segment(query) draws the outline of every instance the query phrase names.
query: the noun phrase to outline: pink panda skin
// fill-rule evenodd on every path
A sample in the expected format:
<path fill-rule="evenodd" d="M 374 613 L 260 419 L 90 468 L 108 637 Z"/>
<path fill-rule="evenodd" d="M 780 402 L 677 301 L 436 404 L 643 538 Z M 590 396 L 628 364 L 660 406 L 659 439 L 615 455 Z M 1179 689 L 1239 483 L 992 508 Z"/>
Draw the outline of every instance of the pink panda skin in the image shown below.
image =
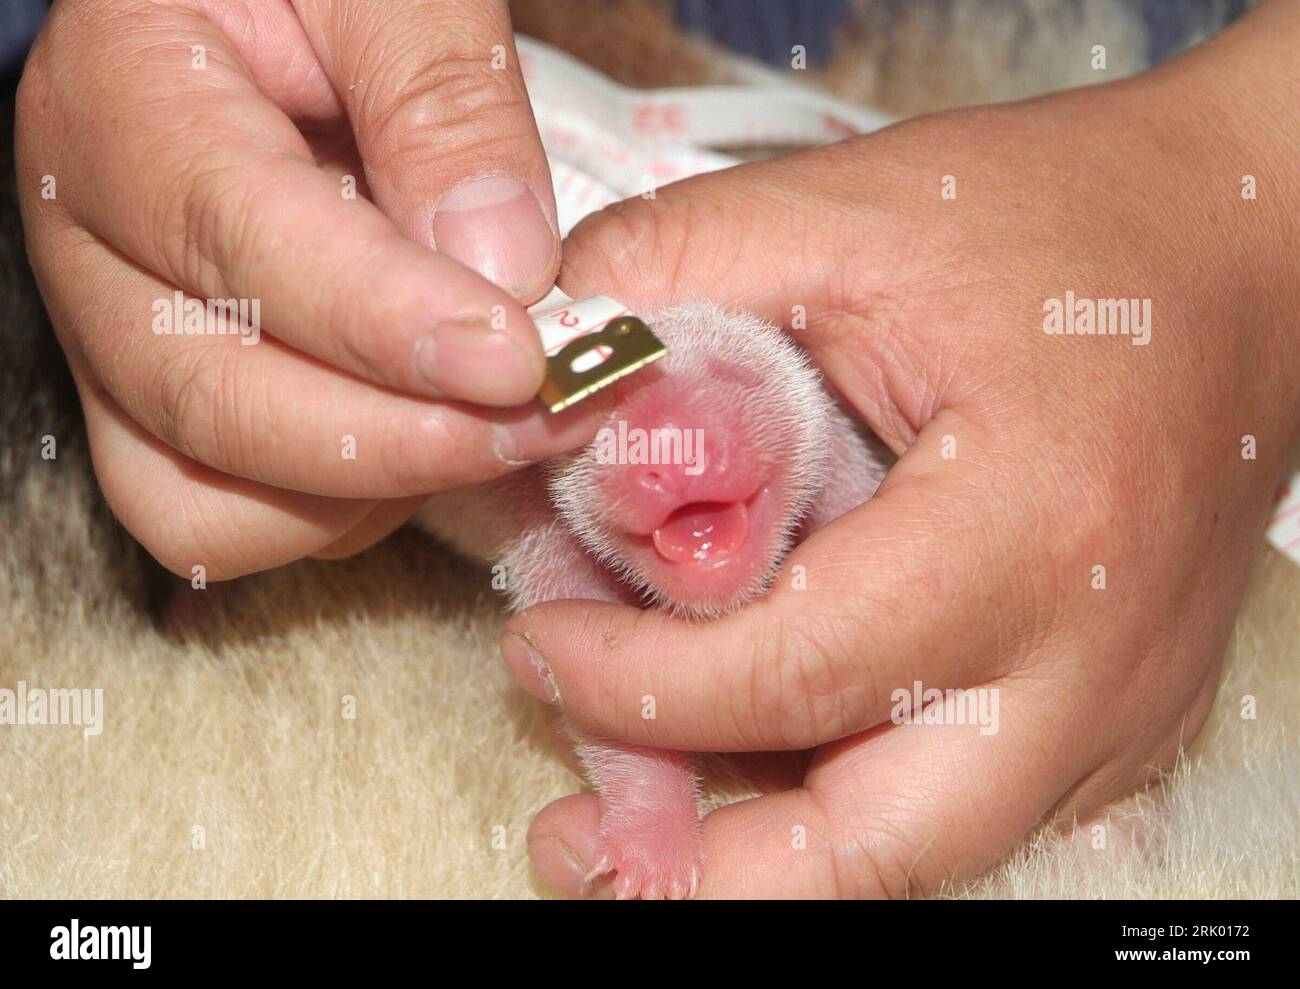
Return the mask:
<path fill-rule="evenodd" d="M 799 539 L 872 497 L 886 470 L 888 456 L 834 401 L 801 351 L 783 330 L 756 318 L 701 304 L 667 309 L 646 319 L 668 348 L 666 357 L 605 390 L 598 399 L 611 411 L 595 441 L 580 451 L 523 469 L 492 484 L 434 496 L 417 518 L 424 527 L 467 555 L 505 567 L 513 611 L 560 598 L 582 598 L 662 607 L 688 619 L 708 619 L 742 606 L 770 587 L 784 556 Z M 615 893 L 622 898 L 685 898 L 694 894 L 703 871 L 698 784 L 688 755 L 593 737 L 570 724 L 577 753 L 601 806 L 597 859 L 588 880 L 613 872 Z M 678 455 L 672 463 L 629 463 L 651 449 L 627 441 L 640 437 Z"/>

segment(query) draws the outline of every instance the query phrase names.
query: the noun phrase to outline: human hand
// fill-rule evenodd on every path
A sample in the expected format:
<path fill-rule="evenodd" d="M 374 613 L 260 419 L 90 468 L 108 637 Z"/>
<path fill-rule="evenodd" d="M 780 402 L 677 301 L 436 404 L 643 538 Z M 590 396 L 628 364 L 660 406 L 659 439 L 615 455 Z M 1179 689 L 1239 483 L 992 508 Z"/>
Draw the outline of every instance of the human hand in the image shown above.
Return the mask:
<path fill-rule="evenodd" d="M 744 752 L 816 749 L 779 792 L 722 808 L 706 817 L 704 896 L 876 896 L 928 890 L 991 867 L 1040 821 L 1083 819 L 1143 785 L 1196 735 L 1212 704 L 1223 653 L 1285 453 L 1300 418 L 1300 375 L 1293 336 L 1300 292 L 1294 254 L 1300 187 L 1291 150 L 1269 144 L 1300 132 L 1297 107 L 1270 78 L 1296 44 L 1296 5 L 1269 5 L 1190 57 L 1123 84 L 929 117 L 824 149 L 695 178 L 605 211 L 578 227 L 567 246 L 561 283 L 571 295 L 605 291 L 640 309 L 701 296 L 787 324 L 800 306 L 807 326 L 795 331 L 845 402 L 901 457 L 875 499 L 809 538 L 792 554 L 767 597 L 720 621 L 690 625 L 654 611 L 577 601 L 546 603 L 510 619 L 501 649 L 527 690 L 550 702 L 557 687 L 567 713 L 590 732 L 658 748 Z M 532 824 L 529 848 L 542 873 L 573 895 L 594 851 L 598 813 L 593 795 L 552 803 Z M 1149 335 L 1061 336 L 1044 331 L 1048 308 L 1067 293 L 1091 298 L 1150 299 Z M 918 682 L 927 688 L 997 691 L 996 733 L 975 724 L 895 725 L 896 693 Z M 956 178 L 956 199 L 941 198 L 946 175 Z M 655 697 L 656 720 L 642 719 L 645 696 Z M 1245 175 L 1256 178 L 1258 198 L 1243 197 Z"/>
<path fill-rule="evenodd" d="M 124 525 L 168 568 L 187 576 L 200 564 L 212 580 L 263 569 L 310 554 L 336 556 L 360 550 L 401 524 L 431 491 L 482 481 L 587 440 L 595 427 L 587 410 L 555 418 L 532 402 L 545 370 L 537 334 L 523 307 L 548 289 L 560 259 L 550 178 L 518 67 L 504 0 L 392 4 L 329 0 L 268 4 L 223 0 L 56 4 L 29 58 L 19 95 L 17 130 L 18 181 L 31 263 L 81 396 L 96 471 L 107 500 Z M 198 299 L 256 300 L 266 332 L 255 347 L 226 335 L 159 335 L 150 327 L 177 288 Z"/>

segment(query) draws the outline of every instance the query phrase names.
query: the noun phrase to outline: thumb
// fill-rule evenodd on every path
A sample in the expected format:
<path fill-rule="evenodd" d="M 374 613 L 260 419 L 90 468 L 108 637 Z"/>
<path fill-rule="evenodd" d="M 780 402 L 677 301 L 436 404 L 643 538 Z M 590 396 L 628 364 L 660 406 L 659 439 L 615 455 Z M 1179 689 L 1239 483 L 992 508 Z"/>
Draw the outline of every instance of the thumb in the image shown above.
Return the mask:
<path fill-rule="evenodd" d="M 411 238 L 451 256 L 526 303 L 540 297 L 552 283 L 559 263 L 559 240 L 551 178 L 521 74 L 505 0 L 449 0 L 381 5 L 365 0 L 295 0 L 306 32 L 333 85 L 344 99 L 375 203 Z"/>
<path fill-rule="evenodd" d="M 781 326 L 790 322 L 792 300 L 818 310 L 839 307 L 846 290 L 845 270 L 853 270 L 853 293 L 886 288 L 897 278 L 908 240 L 907 230 L 924 219 L 925 205 L 912 202 L 904 212 L 895 182 L 867 166 L 868 154 L 877 157 L 888 132 L 879 133 L 770 160 L 706 173 L 656 189 L 653 197 L 633 197 L 592 214 L 576 226 L 566 241 L 559 283 L 575 299 L 594 294 L 611 294 L 634 308 L 650 310 L 675 301 L 703 298 L 765 317 Z"/>

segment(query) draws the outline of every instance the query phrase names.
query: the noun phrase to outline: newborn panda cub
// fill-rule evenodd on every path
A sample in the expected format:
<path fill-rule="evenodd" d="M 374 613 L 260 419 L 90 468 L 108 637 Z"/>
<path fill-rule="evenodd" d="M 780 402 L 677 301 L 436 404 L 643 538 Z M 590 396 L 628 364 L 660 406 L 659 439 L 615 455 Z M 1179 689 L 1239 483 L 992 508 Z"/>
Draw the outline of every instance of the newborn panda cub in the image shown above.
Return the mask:
<path fill-rule="evenodd" d="M 663 608 L 688 619 L 708 619 L 739 607 L 767 590 L 788 550 L 803 537 L 872 497 L 886 470 L 885 454 L 830 397 L 800 349 L 781 329 L 752 316 L 729 314 L 710 304 L 667 309 L 645 320 L 669 348 L 666 357 L 609 387 L 601 397 L 612 411 L 592 445 L 483 486 L 434 496 L 420 514 L 420 523 L 460 551 L 505 569 L 514 611 L 555 599 L 582 598 Z M 695 894 L 703 867 L 698 782 L 687 754 L 627 744 L 570 727 L 585 772 L 601 803 L 597 860 L 587 880 L 612 872 L 619 897 L 681 898 Z M 655 448 L 678 456 L 646 455 Z"/>

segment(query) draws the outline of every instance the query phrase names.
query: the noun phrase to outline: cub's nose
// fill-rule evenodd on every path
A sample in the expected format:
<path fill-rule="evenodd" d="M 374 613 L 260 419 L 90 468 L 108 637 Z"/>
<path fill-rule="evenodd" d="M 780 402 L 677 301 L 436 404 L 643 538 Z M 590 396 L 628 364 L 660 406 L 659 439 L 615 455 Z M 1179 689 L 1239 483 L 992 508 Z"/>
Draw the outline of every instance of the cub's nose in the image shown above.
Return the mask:
<path fill-rule="evenodd" d="M 735 409 L 713 407 L 681 388 L 656 388 L 629 407 L 596 438 L 597 461 L 609 465 L 602 484 L 612 509 L 610 522 L 625 535 L 647 537 L 660 559 L 673 564 L 702 563 L 733 551 L 746 540 L 750 523 L 746 503 L 763 484 L 761 458 Z"/>

